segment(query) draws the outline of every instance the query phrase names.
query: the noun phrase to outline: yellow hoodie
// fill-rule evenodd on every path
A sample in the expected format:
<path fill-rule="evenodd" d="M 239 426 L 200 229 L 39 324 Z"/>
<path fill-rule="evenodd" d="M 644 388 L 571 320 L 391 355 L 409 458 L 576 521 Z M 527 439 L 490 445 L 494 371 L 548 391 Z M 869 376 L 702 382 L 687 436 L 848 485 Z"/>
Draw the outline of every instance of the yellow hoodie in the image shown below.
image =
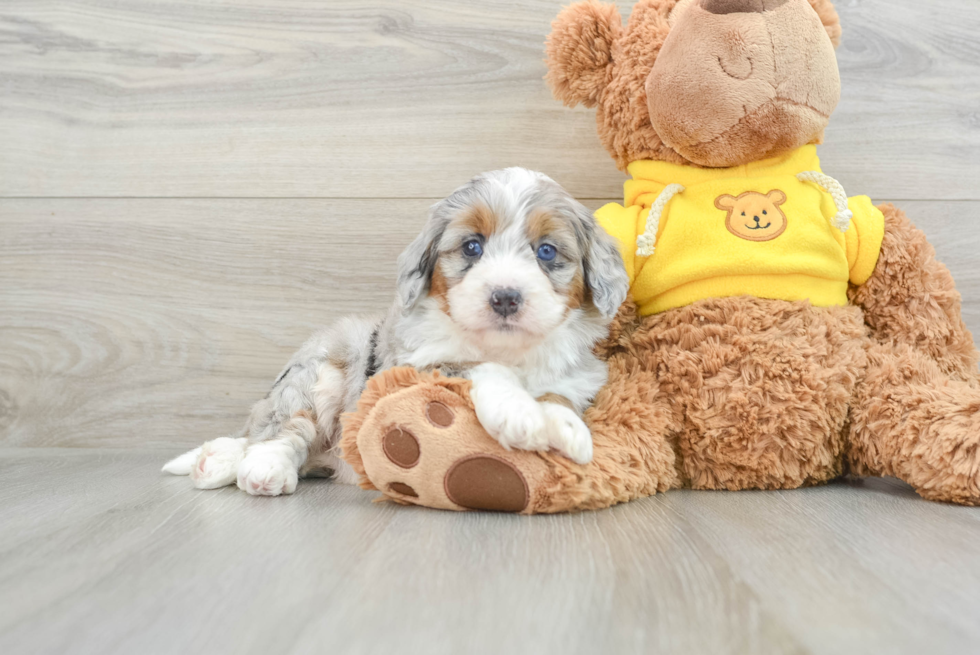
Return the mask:
<path fill-rule="evenodd" d="M 595 212 L 599 223 L 619 241 L 634 297 L 643 316 L 691 304 L 701 299 L 745 295 L 790 301 L 805 300 L 822 307 L 847 304 L 848 283 L 863 284 L 875 270 L 884 232 L 884 217 L 867 196 L 847 199 L 837 182 L 821 173 L 815 146 L 807 146 L 782 156 L 729 169 L 705 169 L 653 161 L 636 161 L 627 168 L 633 179 L 625 183 L 625 206 L 609 204 Z"/>

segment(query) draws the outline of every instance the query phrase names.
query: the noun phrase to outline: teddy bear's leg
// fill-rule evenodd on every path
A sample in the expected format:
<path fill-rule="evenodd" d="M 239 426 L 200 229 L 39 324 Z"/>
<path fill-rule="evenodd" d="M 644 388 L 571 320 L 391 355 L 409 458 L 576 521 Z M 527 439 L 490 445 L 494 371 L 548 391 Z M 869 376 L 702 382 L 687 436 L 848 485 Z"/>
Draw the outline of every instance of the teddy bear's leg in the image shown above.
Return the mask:
<path fill-rule="evenodd" d="M 900 343 L 885 344 L 875 343 L 869 349 L 867 375 L 858 386 L 855 401 L 852 405 L 847 457 L 851 471 L 860 475 L 890 475 L 909 482 L 923 498 L 980 506 L 980 389 L 969 382 L 950 378 L 936 361 L 909 345 Z"/>
<path fill-rule="evenodd" d="M 682 485 L 672 439 L 681 430 L 683 420 L 671 404 L 655 373 L 624 352 L 609 359 L 609 380 L 583 418 L 592 431 L 594 459 L 588 466 L 579 466 L 563 458 L 552 455 L 547 456 L 556 474 L 551 485 L 545 488 L 538 512 L 551 513 L 571 510 L 594 510 L 656 494 Z"/>
<path fill-rule="evenodd" d="M 480 509 L 526 513 L 552 513 L 578 509 L 595 509 L 665 490 L 676 482 L 673 452 L 666 437 L 670 414 L 658 410 L 657 386 L 653 376 L 636 371 L 626 376 L 623 362 L 611 362 L 610 382 L 584 417 L 593 428 L 594 460 L 583 467 L 553 452 L 541 453 L 504 449 L 480 427 L 468 392 L 469 382 L 397 369 L 383 373 L 370 381 L 358 412 L 345 420 L 343 446 L 345 459 L 362 475 L 362 486 L 377 489 L 396 502 L 453 510 Z"/>
<path fill-rule="evenodd" d="M 633 338 L 648 354 L 662 356 L 660 382 L 671 387 L 671 399 L 683 408 L 685 429 L 675 443 L 685 484 L 697 489 L 789 489 L 824 483 L 840 475 L 849 405 L 865 364 L 866 331 L 861 310 L 854 307 L 813 308 L 805 304 L 742 297 L 704 301 L 649 319 L 649 332 Z"/>
<path fill-rule="evenodd" d="M 922 231 L 916 228 L 902 211 L 888 204 L 880 208 L 885 217 L 885 234 L 876 270 L 865 284 L 851 290 L 851 301 L 862 307 L 875 342 L 907 345 L 921 352 L 936 362 L 942 372 L 954 379 L 980 382 L 979 357 L 971 335 L 961 318 L 961 297 L 947 268 L 936 260 L 935 252 Z"/>
<path fill-rule="evenodd" d="M 980 379 L 977 348 L 961 317 L 961 299 L 950 273 L 937 259 L 924 234 L 912 225 L 903 212 L 890 205 L 880 207 L 885 217 L 885 235 L 875 272 L 866 284 L 851 290 L 851 300 L 862 307 L 871 333 L 867 370 L 852 407 L 847 458 L 852 472 L 864 475 L 894 475 L 912 484 L 923 497 L 966 504 L 980 504 Z"/>

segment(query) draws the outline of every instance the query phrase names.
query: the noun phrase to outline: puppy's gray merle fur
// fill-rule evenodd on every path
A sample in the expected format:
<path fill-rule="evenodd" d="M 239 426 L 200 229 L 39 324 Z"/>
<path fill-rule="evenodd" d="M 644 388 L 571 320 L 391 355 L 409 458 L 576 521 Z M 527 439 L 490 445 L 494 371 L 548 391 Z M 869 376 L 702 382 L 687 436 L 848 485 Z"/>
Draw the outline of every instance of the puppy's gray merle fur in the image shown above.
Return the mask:
<path fill-rule="evenodd" d="M 370 375 L 401 364 L 470 378 L 477 415 L 485 429 L 505 447 L 534 450 L 556 449 L 579 463 L 592 458 L 591 433 L 579 417 L 606 380 L 607 366 L 592 353 L 596 343 L 607 335 L 608 325 L 627 295 L 628 279 L 615 242 L 598 226 L 590 212 L 545 175 L 518 168 L 482 174 L 433 207 L 423 231 L 398 259 L 397 299 L 386 316 L 373 319 L 348 318 L 312 337 L 292 358 L 266 397 L 254 405 L 246 425 L 237 436 L 215 439 L 167 463 L 165 472 L 190 476 L 196 487 L 208 489 L 234 484 L 252 495 L 292 494 L 300 477 L 325 473 L 351 484 L 357 477 L 335 450 L 341 434 L 340 415 L 354 409 Z"/>

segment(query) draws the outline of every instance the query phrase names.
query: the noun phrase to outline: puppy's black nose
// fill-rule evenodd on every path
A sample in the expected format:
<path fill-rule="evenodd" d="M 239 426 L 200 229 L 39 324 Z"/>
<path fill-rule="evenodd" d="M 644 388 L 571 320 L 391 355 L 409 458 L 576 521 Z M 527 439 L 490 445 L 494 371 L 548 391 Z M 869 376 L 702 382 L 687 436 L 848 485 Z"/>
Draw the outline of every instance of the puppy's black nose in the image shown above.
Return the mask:
<path fill-rule="evenodd" d="M 490 299 L 490 303 L 494 312 L 503 317 L 506 317 L 514 314 L 520 310 L 523 300 L 521 293 L 515 289 L 506 288 L 508 289 L 498 289 L 492 292 Z"/>

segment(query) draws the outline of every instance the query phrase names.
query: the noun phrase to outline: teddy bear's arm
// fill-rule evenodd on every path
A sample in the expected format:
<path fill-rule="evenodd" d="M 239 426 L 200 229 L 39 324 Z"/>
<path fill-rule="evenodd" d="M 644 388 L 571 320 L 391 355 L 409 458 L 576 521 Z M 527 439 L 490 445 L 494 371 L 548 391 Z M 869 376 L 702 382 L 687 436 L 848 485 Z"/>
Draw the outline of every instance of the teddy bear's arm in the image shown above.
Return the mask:
<path fill-rule="evenodd" d="M 527 513 L 549 513 L 606 507 L 680 485 L 675 456 L 667 435 L 678 430 L 678 418 L 670 408 L 668 398 L 659 389 L 654 372 L 638 372 L 625 355 L 611 361 L 610 381 L 585 415 L 593 427 L 594 459 L 589 465 L 579 465 L 556 453 L 505 449 L 482 428 L 474 410 L 469 381 L 419 372 L 410 368 L 387 369 L 369 380 L 356 412 L 345 416 L 341 447 L 344 458 L 358 474 L 363 488 L 379 490 L 395 502 L 453 510 L 480 509 Z"/>
<path fill-rule="evenodd" d="M 961 297 L 947 268 L 936 259 L 935 252 L 924 233 L 913 225 L 902 211 L 891 205 L 884 205 L 879 208 L 885 216 L 885 230 L 878 262 L 873 273 L 867 282 L 850 290 L 851 301 L 864 309 L 866 320 L 876 341 L 905 344 L 921 352 L 937 363 L 942 371 L 955 379 L 968 380 L 978 379 L 978 352 L 961 316 Z"/>

